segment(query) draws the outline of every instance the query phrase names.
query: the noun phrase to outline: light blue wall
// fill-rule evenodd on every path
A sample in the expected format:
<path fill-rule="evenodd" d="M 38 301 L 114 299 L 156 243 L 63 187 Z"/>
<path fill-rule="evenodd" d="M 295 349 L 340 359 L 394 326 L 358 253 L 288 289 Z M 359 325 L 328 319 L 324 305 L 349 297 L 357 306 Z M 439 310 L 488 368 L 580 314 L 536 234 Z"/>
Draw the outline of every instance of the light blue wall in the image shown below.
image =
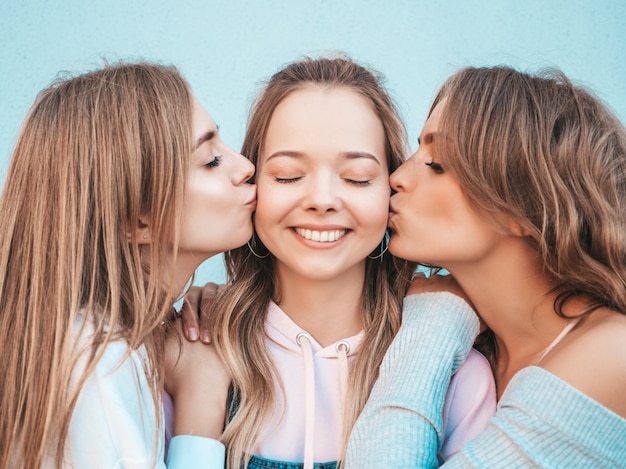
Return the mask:
<path fill-rule="evenodd" d="M 341 49 L 384 72 L 406 119 L 414 146 L 432 96 L 445 78 L 460 66 L 508 64 L 531 70 L 555 65 L 575 80 L 590 87 L 613 107 L 622 121 L 626 121 L 626 0 L 466 0 L 438 1 L 408 0 L 226 1 L 201 0 L 1 0 L 0 7 L 0 177 L 3 177 L 19 126 L 38 91 L 49 83 L 61 70 L 78 72 L 120 59 L 150 59 L 176 64 L 192 85 L 198 97 L 220 125 L 224 140 L 237 149 L 241 144 L 248 107 L 261 79 L 267 78 L 283 64 L 307 53 Z M 197 280 L 224 280 L 220 257 L 202 266 Z"/>

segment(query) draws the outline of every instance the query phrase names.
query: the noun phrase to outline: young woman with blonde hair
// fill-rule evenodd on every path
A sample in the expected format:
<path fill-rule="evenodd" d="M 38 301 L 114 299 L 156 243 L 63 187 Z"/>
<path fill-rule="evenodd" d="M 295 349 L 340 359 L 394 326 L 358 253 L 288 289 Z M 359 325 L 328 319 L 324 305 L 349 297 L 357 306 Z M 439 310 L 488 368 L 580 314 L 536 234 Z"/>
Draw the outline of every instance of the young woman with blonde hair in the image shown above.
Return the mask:
<path fill-rule="evenodd" d="M 443 467 L 623 467 L 626 460 L 626 195 L 626 131 L 622 124 L 599 99 L 558 73 L 534 76 L 505 67 L 464 69 L 450 78 L 439 92 L 423 130 L 419 150 L 390 177 L 396 194 L 391 198 L 390 251 L 403 258 L 439 265 L 450 271 L 481 318 L 495 336 L 494 360 L 499 406 L 487 429 L 446 463 Z M 383 361 L 380 376 L 350 438 L 347 467 L 360 468 L 436 467 L 436 450 L 441 438 L 440 413 L 449 376 L 468 350 L 478 329 L 478 318 L 462 299 L 440 289 L 459 292 L 448 278 L 417 281 L 405 302 L 403 325 Z"/>
<path fill-rule="evenodd" d="M 257 167 L 258 204 L 255 216 L 255 235 L 249 246 L 226 253 L 229 284 L 218 293 L 211 315 L 211 336 L 233 380 L 232 404 L 222 439 L 227 449 L 229 468 L 335 467 L 343 453 L 349 431 L 365 403 L 384 354 L 401 323 L 401 303 L 415 267 L 386 253 L 386 232 L 390 191 L 388 175 L 405 160 L 405 130 L 379 76 L 349 59 L 325 57 L 294 62 L 273 75 L 254 104 L 242 151 Z M 441 457 L 446 457 L 484 428 L 484 424 L 494 411 L 495 393 L 490 369 L 485 359 L 475 352 L 465 363 L 449 390 L 446 414 L 447 436 Z M 194 375 L 204 374 L 210 388 L 212 373 L 199 359 L 194 365 Z M 185 346 L 210 349 L 201 344 Z"/>
<path fill-rule="evenodd" d="M 59 81 L 41 92 L 25 119 L 10 164 L 0 202 L 0 328 L 9 334 L 0 342 L 2 384 L 0 394 L 0 467 L 162 467 L 161 395 L 165 320 L 198 264 L 210 256 L 245 243 L 252 233 L 251 214 L 255 204 L 255 187 L 246 183 L 253 173 L 253 165 L 221 142 L 214 122 L 192 96 L 188 84 L 173 67 L 142 63 L 113 65 L 76 77 Z M 172 466 L 188 467 L 194 456 L 185 447 L 170 451 Z M 211 439 L 200 439 L 194 443 L 208 452 L 214 444 Z"/>

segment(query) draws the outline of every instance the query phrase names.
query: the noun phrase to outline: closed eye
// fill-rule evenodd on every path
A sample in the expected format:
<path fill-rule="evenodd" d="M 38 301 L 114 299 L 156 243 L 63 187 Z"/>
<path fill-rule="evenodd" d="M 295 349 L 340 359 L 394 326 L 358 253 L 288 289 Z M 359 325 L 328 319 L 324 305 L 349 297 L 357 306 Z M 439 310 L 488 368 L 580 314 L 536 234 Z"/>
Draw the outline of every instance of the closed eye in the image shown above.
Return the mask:
<path fill-rule="evenodd" d="M 288 178 L 286 178 L 274 177 L 275 181 L 282 184 L 287 184 L 296 182 L 302 178 L 301 175 L 300 177 Z"/>
<path fill-rule="evenodd" d="M 444 172 L 444 171 L 443 167 L 439 164 L 431 161 L 432 162 L 429 162 L 425 163 L 425 165 L 430 167 L 435 173 L 440 174 Z"/>
<path fill-rule="evenodd" d="M 366 186 L 371 184 L 371 181 L 369 180 L 357 180 L 346 178 L 343 180 L 350 184 L 358 186 Z"/>
<path fill-rule="evenodd" d="M 215 155 L 213 160 L 212 160 L 205 164 L 206 167 L 211 168 L 219 166 L 222 158 L 222 155 Z"/>

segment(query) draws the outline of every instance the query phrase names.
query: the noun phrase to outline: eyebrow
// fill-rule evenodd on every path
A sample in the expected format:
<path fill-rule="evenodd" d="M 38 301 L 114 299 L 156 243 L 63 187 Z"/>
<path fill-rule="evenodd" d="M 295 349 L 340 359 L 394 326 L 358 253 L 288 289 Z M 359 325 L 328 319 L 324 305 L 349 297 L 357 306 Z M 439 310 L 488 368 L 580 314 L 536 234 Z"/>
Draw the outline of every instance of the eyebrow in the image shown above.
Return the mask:
<path fill-rule="evenodd" d="M 216 130 L 209 130 L 203 134 L 199 137 L 194 148 L 194 150 L 200 147 L 204 142 L 209 141 L 214 138 L 217 132 Z"/>
<path fill-rule="evenodd" d="M 421 145 L 424 140 L 424 144 L 428 144 L 432 143 L 435 139 L 438 133 L 439 132 L 428 132 L 418 137 L 418 145 Z"/>
<path fill-rule="evenodd" d="M 376 163 L 380 165 L 380 163 L 379 159 L 375 156 L 367 152 L 346 152 L 344 154 L 346 158 L 351 159 L 365 158 L 368 159 L 375 161 Z"/>
<path fill-rule="evenodd" d="M 369 159 L 375 162 L 380 165 L 381 164 L 378 158 L 371 154 L 367 152 L 344 152 L 340 155 L 348 159 L 355 159 L 364 158 Z M 283 156 L 297 158 L 301 158 L 305 156 L 305 154 L 301 152 L 291 151 L 277 151 L 269 156 L 266 160 L 267 161 L 273 158 Z"/>

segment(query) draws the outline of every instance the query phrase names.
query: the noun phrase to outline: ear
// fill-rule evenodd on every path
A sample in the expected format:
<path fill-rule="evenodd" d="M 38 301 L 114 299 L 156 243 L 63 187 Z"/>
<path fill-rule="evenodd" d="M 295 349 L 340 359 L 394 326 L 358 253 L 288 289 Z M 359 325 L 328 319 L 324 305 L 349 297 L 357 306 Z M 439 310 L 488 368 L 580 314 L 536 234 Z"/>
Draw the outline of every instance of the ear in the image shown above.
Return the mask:
<path fill-rule="evenodd" d="M 511 234 L 515 236 L 521 237 L 525 237 L 529 236 L 530 232 L 525 228 L 521 226 L 518 222 L 509 216 L 505 216 L 505 222 Z"/>
<path fill-rule="evenodd" d="M 137 226 L 134 228 L 134 237 L 138 245 L 146 244 L 150 244 L 152 242 L 150 226 L 144 219 L 140 217 L 137 221 Z M 133 237 L 130 231 L 127 234 L 129 243 Z M 131 226 L 130 229 L 133 229 Z"/>

